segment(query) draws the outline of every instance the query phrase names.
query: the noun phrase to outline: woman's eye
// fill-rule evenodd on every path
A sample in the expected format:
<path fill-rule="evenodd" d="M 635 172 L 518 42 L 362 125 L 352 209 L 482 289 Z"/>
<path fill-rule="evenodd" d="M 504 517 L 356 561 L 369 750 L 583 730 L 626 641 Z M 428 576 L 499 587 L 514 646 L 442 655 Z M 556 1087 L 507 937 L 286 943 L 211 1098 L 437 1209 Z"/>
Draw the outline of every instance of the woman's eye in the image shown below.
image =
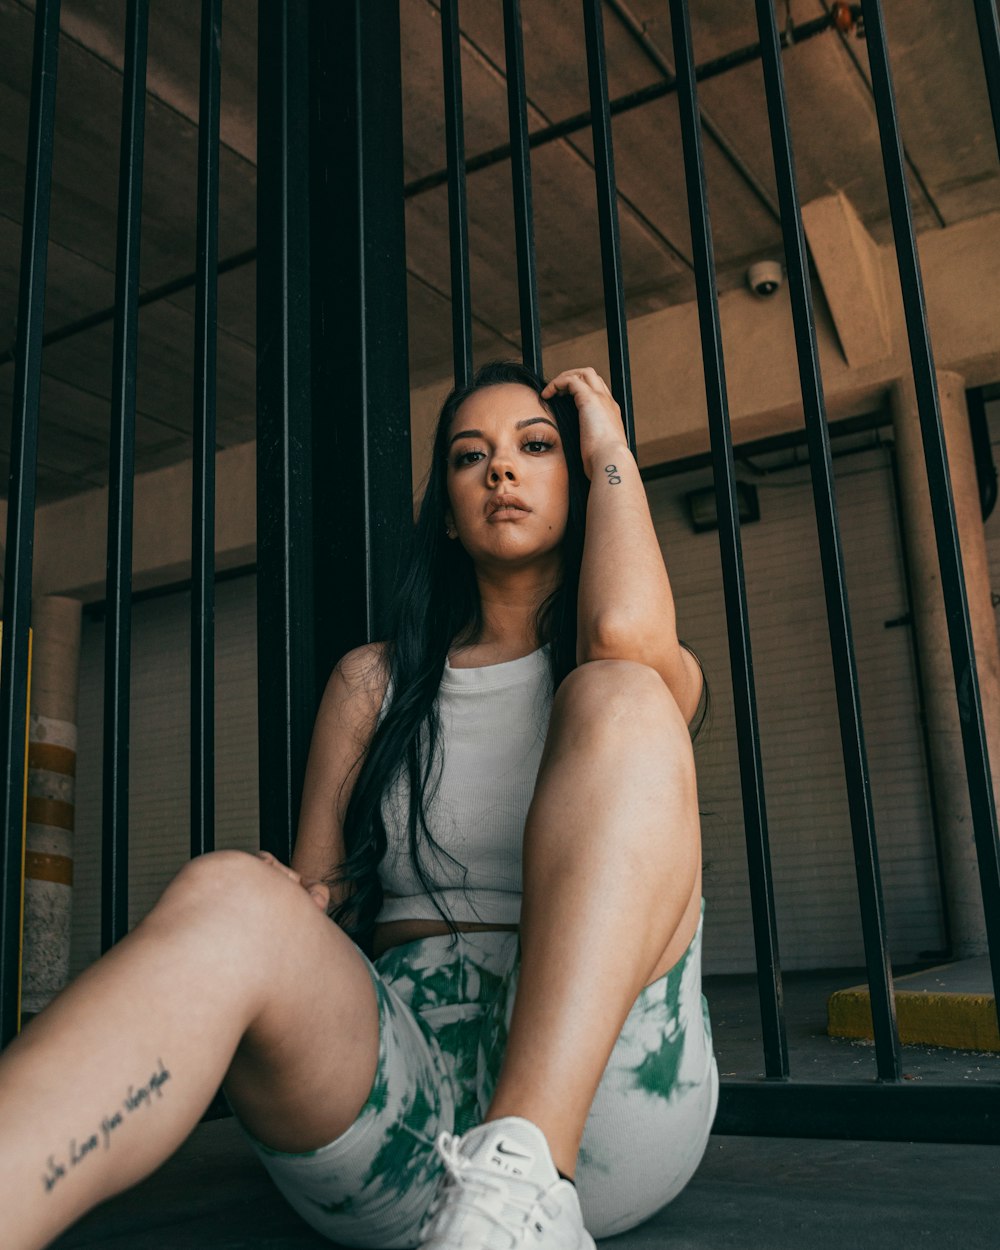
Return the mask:
<path fill-rule="evenodd" d="M 546 440 L 530 440 L 523 445 L 525 450 L 544 451 L 550 448 L 555 444 Z"/>
<path fill-rule="evenodd" d="M 456 456 L 454 461 L 455 467 L 462 467 L 470 463 L 476 462 L 469 457 L 476 457 L 485 454 L 480 451 L 473 450 L 460 453 Z"/>

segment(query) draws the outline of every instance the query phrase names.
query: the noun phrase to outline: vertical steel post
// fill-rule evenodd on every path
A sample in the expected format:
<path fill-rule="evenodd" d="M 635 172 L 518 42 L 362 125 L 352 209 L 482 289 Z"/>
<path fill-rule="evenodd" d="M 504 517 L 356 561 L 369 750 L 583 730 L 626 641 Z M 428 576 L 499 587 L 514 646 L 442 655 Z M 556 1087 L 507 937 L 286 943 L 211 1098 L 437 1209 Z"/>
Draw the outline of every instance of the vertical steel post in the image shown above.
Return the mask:
<path fill-rule="evenodd" d="M 27 731 L 26 715 L 38 426 L 60 11 L 60 0 L 36 0 L 20 266 L 4 583 L 2 644 L 0 648 L 0 767 L 3 787 L 2 878 L 0 885 L 0 1046 L 4 1046 L 19 1032 L 19 972 L 22 925 L 22 880 Z"/>
<path fill-rule="evenodd" d="M 1000 23 L 995 0 L 974 0 L 978 28 L 996 143 L 1000 155 Z"/>
<path fill-rule="evenodd" d="M 918 410 L 921 427 L 947 623 L 957 691 L 962 690 L 959 709 L 973 825 L 982 889 L 987 936 L 998 1014 L 1000 1010 L 1000 844 L 991 773 L 960 546 L 958 536 L 919 261 L 914 235 L 882 9 L 878 0 L 863 0 L 862 4 L 872 80 Z"/>
<path fill-rule="evenodd" d="M 789 1068 L 765 800 L 732 443 L 715 272 L 714 254 L 701 137 L 701 125 L 687 0 L 669 0 L 687 192 L 691 231 L 720 541 L 753 920 L 765 1068 L 767 1077 L 787 1078 Z"/>
<path fill-rule="evenodd" d="M 350 648 L 384 635 L 387 608 L 395 587 L 402 540 L 412 524 L 404 227 L 399 6 L 361 3 L 293 5 L 289 0 L 261 0 L 260 15 L 258 198 L 258 633 L 262 845 L 287 861 L 293 844 L 308 745 L 318 698 L 334 663 Z"/>
<path fill-rule="evenodd" d="M 258 694 L 261 845 L 286 863 L 290 859 L 313 716 L 315 679 L 312 641 L 311 508 L 311 357 L 309 214 L 308 8 L 291 0 L 260 0 L 258 11 L 257 503 Z"/>
<path fill-rule="evenodd" d="M 132 552 L 134 483 L 136 374 L 138 326 L 138 297 L 143 170 L 148 0 L 130 0 L 127 6 L 119 176 L 108 515 L 103 770 L 103 836 L 101 946 L 104 952 L 128 932 L 128 842 Z"/>
<path fill-rule="evenodd" d="M 520 326 L 523 363 L 540 375 L 543 369 L 535 251 L 527 106 L 520 0 L 504 0 L 503 8 L 508 109 L 516 253 L 517 258 Z"/>
<path fill-rule="evenodd" d="M 461 63 L 461 40 L 457 0 L 442 0 L 441 17 L 445 123 L 448 179 L 449 229 L 454 369 L 455 386 L 465 386 L 471 378 L 473 368 L 467 203 Z"/>
<path fill-rule="evenodd" d="M 802 395 L 831 646 L 865 952 L 872 1010 L 878 1078 L 892 1082 L 900 1077 L 900 1054 L 866 750 L 864 739 L 825 406 L 813 319 L 811 287 L 792 148 L 779 37 L 772 0 L 756 0 L 766 97 L 788 275 L 799 376 Z"/>
<path fill-rule="evenodd" d="M 636 451 L 618 211 L 606 67 L 601 0 L 583 0 L 591 116 L 595 158 L 595 171 L 608 342 L 611 371 L 611 389 L 621 408 L 628 444 L 634 455 Z"/>
<path fill-rule="evenodd" d="M 401 547 L 413 524 L 406 301 L 401 59 L 399 6 L 354 0 L 339 6 L 316 4 L 313 52 L 315 138 L 312 145 L 314 365 L 313 380 L 314 568 L 317 681 L 322 684 L 336 661 L 350 648 L 385 635 L 387 611 L 396 586 Z"/>
<path fill-rule="evenodd" d="M 193 453 L 191 615 L 191 857 L 214 849 L 214 662 L 215 480 L 218 238 L 220 71 L 222 0 L 202 0 L 198 156 Z"/>

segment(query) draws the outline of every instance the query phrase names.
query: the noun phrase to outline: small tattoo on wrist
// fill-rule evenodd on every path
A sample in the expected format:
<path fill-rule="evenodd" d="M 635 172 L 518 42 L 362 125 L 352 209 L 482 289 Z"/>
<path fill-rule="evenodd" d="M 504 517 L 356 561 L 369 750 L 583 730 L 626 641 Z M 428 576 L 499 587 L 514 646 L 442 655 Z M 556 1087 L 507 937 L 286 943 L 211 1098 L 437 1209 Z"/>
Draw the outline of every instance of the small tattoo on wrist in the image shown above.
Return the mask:
<path fill-rule="evenodd" d="M 609 464 L 604 467 L 605 472 L 608 476 L 608 482 L 612 485 L 616 485 L 621 483 L 621 478 L 615 464 Z"/>

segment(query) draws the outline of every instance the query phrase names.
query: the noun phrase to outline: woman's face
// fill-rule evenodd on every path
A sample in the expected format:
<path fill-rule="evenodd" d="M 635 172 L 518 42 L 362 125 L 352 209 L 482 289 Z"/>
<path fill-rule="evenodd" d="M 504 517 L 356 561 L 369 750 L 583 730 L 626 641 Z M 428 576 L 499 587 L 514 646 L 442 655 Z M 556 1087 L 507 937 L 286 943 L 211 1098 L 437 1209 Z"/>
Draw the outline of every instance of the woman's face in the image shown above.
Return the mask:
<path fill-rule="evenodd" d="M 531 388 L 518 384 L 502 384 L 478 390 L 459 406 L 449 431 L 447 483 L 450 506 L 446 520 L 475 563 L 524 565 L 560 549 L 568 518 L 569 482 L 567 463 L 556 421 Z"/>

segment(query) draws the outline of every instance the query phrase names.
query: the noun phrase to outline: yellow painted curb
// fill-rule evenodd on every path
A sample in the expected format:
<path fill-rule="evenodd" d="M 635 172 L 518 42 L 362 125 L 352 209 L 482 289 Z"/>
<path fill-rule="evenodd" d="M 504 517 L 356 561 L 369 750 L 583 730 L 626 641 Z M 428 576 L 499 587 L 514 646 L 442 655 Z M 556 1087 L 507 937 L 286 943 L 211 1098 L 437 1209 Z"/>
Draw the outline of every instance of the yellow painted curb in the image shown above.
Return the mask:
<path fill-rule="evenodd" d="M 895 996 L 900 1042 L 907 1044 L 918 1044 L 979 1051 L 1000 1052 L 1000 1037 L 994 995 L 985 993 L 897 990 Z M 840 1037 L 873 1039 L 873 1029 L 869 991 L 866 985 L 835 991 L 828 1000 L 828 1035 Z"/>

